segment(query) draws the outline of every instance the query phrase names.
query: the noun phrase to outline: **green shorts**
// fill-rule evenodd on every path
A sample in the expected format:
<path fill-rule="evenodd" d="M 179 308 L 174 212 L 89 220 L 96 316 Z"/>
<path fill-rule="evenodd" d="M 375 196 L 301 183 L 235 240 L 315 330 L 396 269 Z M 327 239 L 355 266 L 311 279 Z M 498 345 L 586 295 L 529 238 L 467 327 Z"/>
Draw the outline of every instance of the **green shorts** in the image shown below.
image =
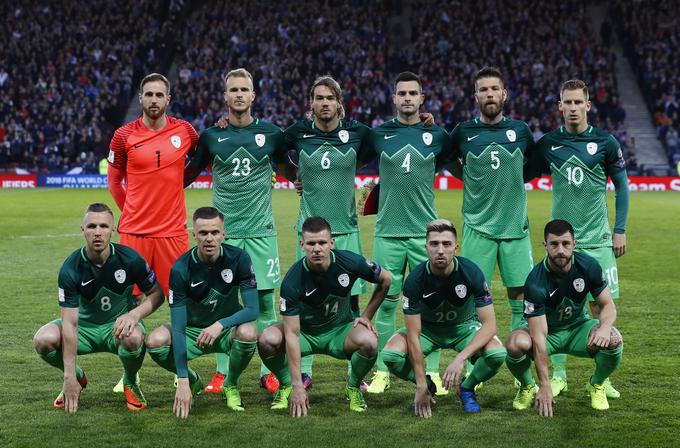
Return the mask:
<path fill-rule="evenodd" d="M 186 326 L 187 360 L 191 360 L 206 354 L 215 353 L 220 353 L 229 354 L 231 347 L 231 335 L 234 327 L 231 327 L 225 330 L 220 334 L 211 347 L 198 347 L 196 344 L 196 340 L 204 328 Z"/>
<path fill-rule="evenodd" d="M 112 329 L 116 321 L 104 324 L 95 324 L 79 321 L 78 326 L 78 342 L 77 355 L 83 355 L 104 352 L 118 354 L 118 347 L 112 334 Z M 141 320 L 137 325 L 145 335 L 146 333 L 146 328 Z M 61 328 L 62 319 L 57 319 L 52 322 Z"/>
<path fill-rule="evenodd" d="M 224 243 L 237 247 L 246 251 L 251 258 L 255 273 L 258 290 L 271 290 L 280 286 L 281 280 L 281 274 L 278 247 L 276 236 L 265 236 L 267 237 L 245 238 L 225 238 Z"/>
<path fill-rule="evenodd" d="M 616 259 L 612 247 L 590 248 L 579 248 L 577 245 L 575 250 L 595 258 L 599 263 L 602 269 L 610 289 L 611 294 L 613 299 L 618 299 L 620 295 L 619 290 L 619 283 Z M 595 301 L 591 294 L 587 294 L 587 299 L 590 301 Z"/>
<path fill-rule="evenodd" d="M 588 340 L 591 329 L 600 323 L 597 319 L 588 319 L 588 320 L 569 328 L 559 330 L 549 331 L 546 340 L 547 353 L 549 356 L 555 354 L 566 354 L 581 357 L 589 357 L 593 356 L 587 350 Z M 528 324 L 525 323 L 520 327 L 528 331 Z"/>
<path fill-rule="evenodd" d="M 498 264 L 502 280 L 505 287 L 523 287 L 527 277 L 534 266 L 531 243 L 529 235 L 523 238 L 506 240 L 489 238 L 481 234 L 464 223 L 462 241 L 462 256 L 468 258 L 480 267 L 488 284 L 491 284 L 496 263 Z"/>
<path fill-rule="evenodd" d="M 392 283 L 387 294 L 391 296 L 401 293 L 407 265 L 407 263 L 410 271 L 423 262 L 427 261 L 428 257 L 425 249 L 426 241 L 425 237 L 383 237 L 375 236 L 374 243 L 373 259 L 383 268 L 389 271 L 392 275 Z"/>
<path fill-rule="evenodd" d="M 347 355 L 344 351 L 344 346 L 345 340 L 353 327 L 353 322 L 348 322 L 324 333 L 316 334 L 311 334 L 300 331 L 300 351 L 302 357 L 312 354 L 326 354 L 338 359 L 348 359 Z"/>
<path fill-rule="evenodd" d="M 468 320 L 470 321 L 454 326 L 456 327 L 444 326 L 438 328 L 434 326 L 422 326 L 420 338 L 421 347 L 424 357 L 437 350 L 448 348 L 453 349 L 459 352 L 469 345 L 472 340 L 481 327 L 481 323 L 476 320 Z M 406 327 L 402 327 L 398 331 L 406 336 L 407 332 Z"/>
<path fill-rule="evenodd" d="M 340 234 L 334 235 L 333 237 L 335 241 L 335 249 L 350 251 L 362 255 L 359 231 L 354 233 Z M 351 295 L 360 295 L 366 291 L 366 282 L 359 277 L 354 284 L 351 291 Z M 304 254 L 300 247 L 300 243 L 302 239 L 302 234 L 298 232 L 296 251 L 296 259 L 298 260 L 304 257 Z"/>

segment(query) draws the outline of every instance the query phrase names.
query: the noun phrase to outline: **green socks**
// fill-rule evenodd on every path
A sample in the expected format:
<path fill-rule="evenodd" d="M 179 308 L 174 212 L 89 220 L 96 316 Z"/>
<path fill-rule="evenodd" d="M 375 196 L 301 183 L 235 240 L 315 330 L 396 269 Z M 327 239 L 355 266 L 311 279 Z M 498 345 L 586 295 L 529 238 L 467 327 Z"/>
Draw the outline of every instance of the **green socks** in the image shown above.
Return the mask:
<path fill-rule="evenodd" d="M 157 348 L 151 348 L 147 350 L 150 356 L 158 365 L 171 372 L 176 374 L 176 368 L 172 351 L 171 346 L 164 346 Z M 188 377 L 192 385 L 196 380 L 197 380 L 198 376 L 192 369 L 188 368 Z"/>
<path fill-rule="evenodd" d="M 121 346 L 118 347 L 118 355 L 123 365 L 124 369 L 123 381 L 125 385 L 134 385 L 135 383 L 137 374 L 143 362 L 146 351 L 146 346 L 142 343 L 136 351 L 132 352 L 127 351 Z"/>
<path fill-rule="evenodd" d="M 475 386 L 480 383 L 488 380 L 497 374 L 503 364 L 507 354 L 506 349 L 502 347 L 485 351 L 482 356 L 476 360 L 472 371 L 468 377 L 462 382 L 461 387 L 468 389 L 474 389 Z"/>
<path fill-rule="evenodd" d="M 524 314 L 524 305 L 522 300 L 509 299 L 508 301 L 511 312 L 511 322 L 510 331 L 513 331 L 518 328 L 522 326 L 525 321 Z"/>
<path fill-rule="evenodd" d="M 550 359 L 553 371 L 553 378 L 560 378 L 566 381 L 567 379 L 566 367 L 567 359 L 567 354 L 555 354 L 550 356 Z"/>
<path fill-rule="evenodd" d="M 404 380 L 408 381 L 415 382 L 415 377 L 413 369 L 407 354 L 397 350 L 384 349 L 381 353 L 381 356 L 385 364 L 391 373 Z"/>
<path fill-rule="evenodd" d="M 351 367 L 348 382 L 348 386 L 359 388 L 361 381 L 369 372 L 377 360 L 375 356 L 369 358 L 362 355 L 358 352 L 352 353 L 351 362 Z"/>
<path fill-rule="evenodd" d="M 229 373 L 225 381 L 226 386 L 236 386 L 238 382 L 238 378 L 248 365 L 253 356 L 256 349 L 257 341 L 247 342 L 234 339 L 228 358 L 229 360 L 228 367 Z"/>
<path fill-rule="evenodd" d="M 63 355 L 61 350 L 55 350 L 45 355 L 39 354 L 38 355 L 40 358 L 50 365 L 63 371 L 64 370 L 63 359 Z M 83 376 L 83 371 L 77 364 L 75 368 L 77 380 L 80 381 Z"/>
<path fill-rule="evenodd" d="M 271 357 L 267 358 L 262 358 L 262 360 L 269 370 L 273 372 L 279 381 L 281 387 L 287 387 L 291 385 L 291 379 L 289 371 L 285 352 L 280 352 Z"/>
<path fill-rule="evenodd" d="M 429 374 L 439 374 L 439 367 L 441 354 L 441 350 L 437 349 L 425 357 L 426 371 Z"/>
<path fill-rule="evenodd" d="M 594 357 L 595 361 L 595 371 L 591 378 L 591 384 L 603 384 L 604 382 L 613 372 L 619 365 L 622 359 L 623 345 L 620 346 L 612 350 L 599 350 Z"/>
<path fill-rule="evenodd" d="M 375 328 L 378 334 L 378 351 L 381 352 L 389 339 L 395 332 L 395 327 L 396 309 L 400 301 L 399 298 L 385 298 L 379 308 L 376 314 L 376 319 Z M 377 371 L 388 372 L 387 367 L 379 355 L 377 363 Z"/>
<path fill-rule="evenodd" d="M 276 322 L 275 299 L 273 290 L 263 290 L 258 292 L 259 307 L 260 311 L 257 321 L 257 330 L 260 335 L 264 329 Z M 270 371 L 262 361 L 260 364 L 260 377 L 267 375 Z"/>
<path fill-rule="evenodd" d="M 536 384 L 531 374 L 531 360 L 526 354 L 517 359 L 513 358 L 508 354 L 506 357 L 506 365 L 514 377 L 521 383 L 522 387 Z"/>

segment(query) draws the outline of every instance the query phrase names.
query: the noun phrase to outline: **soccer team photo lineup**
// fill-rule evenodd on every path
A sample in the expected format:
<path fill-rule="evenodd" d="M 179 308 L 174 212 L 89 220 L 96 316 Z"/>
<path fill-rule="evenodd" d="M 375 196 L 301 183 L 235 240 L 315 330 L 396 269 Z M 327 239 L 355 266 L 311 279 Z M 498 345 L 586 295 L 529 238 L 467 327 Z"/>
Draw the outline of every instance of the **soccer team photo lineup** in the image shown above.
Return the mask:
<path fill-rule="evenodd" d="M 4 5 L 0 52 L 0 349 L 5 369 L 0 369 L 0 448 L 189 446 L 381 448 L 440 447 L 669 448 L 680 446 L 680 64 L 680 0 L 335 0 L 24 0 Z"/>
<path fill-rule="evenodd" d="M 460 414 L 484 412 L 484 387 L 504 368 L 515 381 L 504 386 L 512 398 L 509 412 L 554 416 L 556 397 L 579 388 L 582 405 L 604 412 L 620 398 L 615 373 L 623 358 L 624 338 L 616 326 L 619 292 L 618 258 L 625 255 L 629 194 L 626 162 L 617 138 L 589 123 L 590 87 L 578 79 L 564 80 L 555 96 L 564 123 L 536 140 L 527 123 L 503 115 L 508 95 L 501 70 L 487 65 L 470 77 L 478 114 L 447 132 L 423 106 L 426 96 L 423 78 L 409 70 L 397 74 L 392 83 L 393 118 L 373 127 L 345 117 L 343 87 L 330 75 L 319 75 L 307 90 L 308 112 L 284 130 L 252 113 L 257 82 L 246 68 L 233 68 L 223 77 L 223 102 L 228 114 L 199 134 L 189 122 L 167 115 L 172 93 L 170 81 L 159 72 L 145 75 L 138 86 L 141 117 L 115 130 L 107 158 L 109 201 L 82 204 L 82 245 L 69 254 L 58 272 L 57 299 L 61 316 L 36 329 L 32 344 L 40 359 L 63 372 L 63 384 L 52 405 L 74 414 L 87 398 L 88 375 L 78 364 L 81 356 L 103 352 L 116 354 L 124 369 L 115 390 L 131 411 L 148 412 L 139 371 L 145 361 L 175 374 L 171 413 L 184 420 L 195 411 L 197 394 L 220 394 L 226 403 L 225 412 L 249 412 L 241 398 L 239 378 L 246 369 L 259 369 L 260 387 L 271 395 L 271 411 L 302 418 L 314 412 L 310 402 L 314 363 L 324 354 L 343 361 L 344 395 L 349 412 L 368 413 L 372 395 L 387 394 L 396 378 L 413 384 L 402 405 L 415 417 L 436 417 L 436 400 L 457 400 Z M 525 183 L 546 174 L 552 177 L 551 207 L 546 222 L 532 224 L 531 232 L 541 234 L 541 253 L 532 253 Z M 434 177 L 445 170 L 464 182 L 460 228 L 438 215 L 435 205 Z M 274 223 L 273 194 L 277 173 L 292 182 L 300 201 L 294 230 Z M 212 172 L 212 202 L 187 211 L 184 191 L 206 168 Z M 372 258 L 363 258 L 358 216 L 375 215 Z M 568 355 L 589 359 L 591 374 L 585 384 L 567 380 Z M 278 239 L 289 232 L 296 243 L 295 263 L 281 266 Z M 356 170 L 374 164 L 380 177 L 355 194 Z M 215 361 L 215 375 L 205 381 L 189 362 L 205 355 Z M 154 328 L 146 327 L 144 319 L 169 308 L 169 319 Z M 490 286 L 497 268 L 506 295 L 492 298 Z M 610 227 L 606 192 L 609 177 L 614 188 L 613 223 Z M 509 306 L 510 322 L 497 322 L 495 307 Z M 500 325 L 511 328 L 506 339 L 497 336 Z M 453 349 L 453 359 L 441 351 Z"/>

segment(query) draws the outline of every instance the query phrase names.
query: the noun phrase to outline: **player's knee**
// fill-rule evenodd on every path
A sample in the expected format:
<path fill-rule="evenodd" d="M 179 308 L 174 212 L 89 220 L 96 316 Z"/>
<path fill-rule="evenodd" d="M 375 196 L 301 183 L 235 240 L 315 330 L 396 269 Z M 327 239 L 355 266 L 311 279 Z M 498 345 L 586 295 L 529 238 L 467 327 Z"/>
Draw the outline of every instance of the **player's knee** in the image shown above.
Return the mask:
<path fill-rule="evenodd" d="M 505 361 L 507 350 L 501 346 L 490 349 L 485 350 L 483 357 L 488 366 L 494 367 L 498 367 L 502 366 Z"/>
<path fill-rule="evenodd" d="M 147 336 L 146 341 L 146 345 L 148 349 L 155 349 L 160 348 L 164 346 L 169 346 L 171 343 L 171 338 L 170 333 L 166 327 L 159 327 L 153 331 Z"/>
<path fill-rule="evenodd" d="M 144 336 L 142 332 L 137 327 L 129 336 L 121 337 L 120 342 L 121 346 L 127 351 L 132 352 L 138 350 L 144 342 Z"/>
<path fill-rule="evenodd" d="M 408 346 L 406 338 L 404 334 L 397 332 L 389 339 L 384 348 L 384 349 L 389 350 L 402 351 L 400 352 L 407 353 L 408 351 Z"/>
<path fill-rule="evenodd" d="M 508 340 L 506 343 L 506 349 L 508 354 L 513 357 L 519 357 L 525 354 L 530 352 L 532 349 L 532 343 L 531 338 L 527 331 L 523 329 L 519 329 L 512 332 L 508 338 Z"/>
<path fill-rule="evenodd" d="M 356 337 L 355 341 L 361 353 L 367 356 L 373 356 L 377 353 L 378 347 L 378 343 L 377 338 L 374 333 L 368 330 L 361 331 Z"/>
<path fill-rule="evenodd" d="M 608 347 L 608 349 L 613 350 L 618 348 L 622 346 L 623 345 L 623 341 L 622 336 L 618 329 L 616 327 L 612 327 L 610 337 L 610 343 Z"/>
<path fill-rule="evenodd" d="M 523 287 L 508 287 L 507 290 L 508 297 L 513 300 L 522 300 L 524 297 L 524 291 Z"/>
<path fill-rule="evenodd" d="M 258 338 L 258 347 L 261 352 L 265 354 L 272 354 L 278 350 L 283 344 L 283 334 L 281 330 L 276 326 L 270 326 L 261 333 Z"/>
<path fill-rule="evenodd" d="M 48 324 L 39 329 L 34 336 L 33 341 L 34 347 L 37 353 L 45 355 L 59 348 L 60 344 L 60 334 L 58 328 L 54 329 L 50 328 Z"/>
<path fill-rule="evenodd" d="M 254 324 L 249 323 L 245 323 L 247 324 L 242 324 L 237 327 L 234 335 L 235 339 L 245 342 L 254 342 L 258 340 L 258 334 L 257 329 Z"/>

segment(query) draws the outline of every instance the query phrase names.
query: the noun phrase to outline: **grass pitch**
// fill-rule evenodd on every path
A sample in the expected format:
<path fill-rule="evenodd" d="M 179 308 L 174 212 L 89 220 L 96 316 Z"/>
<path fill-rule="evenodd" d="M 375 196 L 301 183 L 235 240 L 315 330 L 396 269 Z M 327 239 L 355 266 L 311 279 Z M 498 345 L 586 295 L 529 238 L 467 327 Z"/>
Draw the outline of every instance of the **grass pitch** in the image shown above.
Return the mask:
<path fill-rule="evenodd" d="M 86 204 L 97 201 L 114 204 L 105 190 L 0 190 L 0 283 L 2 287 L 0 317 L 0 347 L 5 368 L 0 371 L 0 445 L 5 446 L 268 446 L 527 446 L 537 443 L 547 446 L 655 446 L 678 446 L 680 416 L 677 371 L 680 359 L 678 345 L 680 321 L 678 310 L 680 256 L 678 230 L 680 195 L 672 192 L 632 193 L 628 231 L 628 253 L 619 260 L 621 295 L 617 324 L 626 343 L 622 365 L 612 378 L 623 398 L 610 401 L 611 409 L 605 413 L 592 410 L 584 386 L 594 366 L 591 360 L 570 358 L 568 366 L 570 391 L 556 399 L 554 419 L 542 419 L 534 412 L 515 412 L 510 405 L 516 391 L 506 367 L 477 394 L 483 412 L 478 415 L 463 415 L 456 397 L 439 397 L 432 420 L 417 420 L 407 410 L 415 387 L 397 379 L 387 393 L 377 396 L 367 394 L 368 412 L 360 416 L 349 411 L 343 395 L 346 363 L 317 355 L 314 368 L 314 388 L 310 391 L 311 417 L 295 421 L 286 414 L 269 411 L 270 396 L 258 387 L 259 363 L 257 356 L 241 378 L 241 394 L 247 411 L 238 415 L 228 411 L 221 397 L 198 395 L 188 421 L 180 421 L 171 414 L 174 395 L 172 376 L 147 357 L 140 373 L 149 408 L 137 414 L 126 409 L 123 397 L 110 392 L 123 370 L 113 355 L 102 354 L 79 357 L 79 363 L 86 369 L 90 383 L 84 392 L 76 416 L 52 408 L 52 402 L 62 385 L 62 373 L 42 362 L 32 350 L 32 336 L 40 326 L 58 316 L 56 274 L 67 255 L 84 243 L 78 230 Z M 298 198 L 292 191 L 275 191 L 274 204 L 283 274 L 294 261 L 296 235 L 293 228 L 298 208 Z M 550 212 L 550 192 L 529 192 L 529 210 L 535 261 L 542 259 L 541 232 Z M 460 227 L 462 191 L 438 191 L 436 197 L 438 212 Z M 492 286 L 501 340 L 507 336 L 510 318 L 505 293 L 497 274 Z M 364 256 L 371 257 L 375 217 L 360 217 Z M 187 191 L 187 211 L 210 204 L 210 191 Z M 214 369 L 214 357 L 208 356 L 192 362 L 192 366 L 208 380 Z M 145 321 L 149 330 L 170 320 L 167 304 Z M 446 350 L 442 357 L 441 372 L 454 354 Z"/>

